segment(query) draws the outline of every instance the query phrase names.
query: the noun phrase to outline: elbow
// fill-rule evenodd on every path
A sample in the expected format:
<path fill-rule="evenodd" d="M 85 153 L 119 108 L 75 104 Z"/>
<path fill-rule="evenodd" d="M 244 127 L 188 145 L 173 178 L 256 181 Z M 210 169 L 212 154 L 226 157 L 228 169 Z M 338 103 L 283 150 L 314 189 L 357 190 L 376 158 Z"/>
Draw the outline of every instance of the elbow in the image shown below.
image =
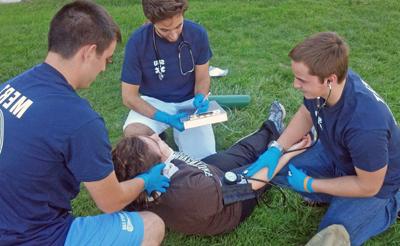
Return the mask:
<path fill-rule="evenodd" d="M 378 185 L 380 186 L 366 186 L 362 188 L 362 193 L 364 197 L 372 197 L 376 195 L 380 190 L 382 186 L 383 185 Z"/>
<path fill-rule="evenodd" d="M 378 188 L 377 188 L 370 190 L 369 196 L 370 195 L 372 197 L 376 195 L 377 195 L 380 190 L 381 186 Z"/>
<path fill-rule="evenodd" d="M 138 103 L 137 99 L 138 98 L 134 96 L 122 95 L 122 102 L 127 108 L 131 109 L 136 110 L 135 104 L 136 105 Z"/>
<path fill-rule="evenodd" d="M 126 96 L 122 96 L 122 101 L 123 105 L 127 106 L 125 107 L 130 107 L 130 103 L 128 98 Z"/>

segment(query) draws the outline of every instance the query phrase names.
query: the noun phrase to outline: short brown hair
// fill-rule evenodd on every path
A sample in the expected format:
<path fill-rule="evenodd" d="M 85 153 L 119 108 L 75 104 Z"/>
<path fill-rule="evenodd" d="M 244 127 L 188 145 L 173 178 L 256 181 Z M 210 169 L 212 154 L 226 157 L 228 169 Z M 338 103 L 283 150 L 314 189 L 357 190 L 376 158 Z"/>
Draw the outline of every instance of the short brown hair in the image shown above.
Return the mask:
<path fill-rule="evenodd" d="M 147 144 L 137 136 L 130 137 L 126 137 L 121 140 L 112 151 L 112 158 L 116 175 L 119 182 L 125 181 L 133 178 L 139 174 L 145 172 L 158 163 L 161 162 L 161 157 L 157 155 L 149 149 Z M 136 210 L 140 210 L 144 209 L 148 207 L 148 201 L 146 192 L 142 192 L 137 199 L 127 206 L 126 209 L 131 211 Z M 151 196 L 155 199 L 159 196 L 154 191 Z"/>
<path fill-rule="evenodd" d="M 302 62 L 309 68 L 309 72 L 311 75 L 318 76 L 321 82 L 332 74 L 336 74 L 339 83 L 345 79 L 348 68 L 348 64 L 349 48 L 343 39 L 337 34 L 333 32 L 321 32 L 310 37 L 301 42 L 290 51 L 289 56 L 294 62 Z"/>
<path fill-rule="evenodd" d="M 179 14 L 184 14 L 188 7 L 188 1 L 186 0 L 142 0 L 143 11 L 145 16 L 153 23 L 164 20 L 170 18 Z"/>
<path fill-rule="evenodd" d="M 82 46 L 90 44 L 97 44 L 97 49 L 96 50 L 97 54 L 102 54 L 110 45 L 115 40 L 119 42 L 121 41 L 121 34 L 118 26 L 104 8 L 90 1 L 75 1 L 64 6 L 59 10 L 53 18 L 50 24 L 50 28 L 48 36 L 48 51 L 54 52 L 61 55 L 65 59 L 71 58 Z"/>

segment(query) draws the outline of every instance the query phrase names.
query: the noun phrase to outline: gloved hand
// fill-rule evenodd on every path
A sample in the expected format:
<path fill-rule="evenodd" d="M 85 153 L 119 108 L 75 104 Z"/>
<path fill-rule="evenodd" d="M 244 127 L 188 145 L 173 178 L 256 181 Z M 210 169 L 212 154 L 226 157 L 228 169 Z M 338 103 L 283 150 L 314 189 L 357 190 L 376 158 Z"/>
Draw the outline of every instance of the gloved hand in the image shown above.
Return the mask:
<path fill-rule="evenodd" d="M 196 109 L 198 114 L 199 113 L 203 113 L 207 111 L 209 106 L 209 100 L 201 93 L 197 93 L 194 98 L 193 105 Z"/>
<path fill-rule="evenodd" d="M 162 175 L 162 170 L 164 169 L 165 165 L 164 163 L 159 163 L 146 172 L 139 175 L 135 178 L 140 178 L 144 180 L 144 189 L 149 197 L 153 191 L 158 191 L 162 193 L 166 192 L 166 188 L 170 187 L 169 186 L 170 179 Z"/>
<path fill-rule="evenodd" d="M 153 117 L 153 119 L 167 124 L 180 131 L 183 131 L 184 129 L 183 123 L 181 122 L 181 118 L 187 117 L 188 114 L 186 113 L 178 113 L 174 115 L 171 115 L 162 111 L 157 110 Z"/>
<path fill-rule="evenodd" d="M 289 170 L 290 170 L 287 178 L 290 185 L 296 190 L 302 192 L 306 192 L 311 193 L 315 191 L 312 188 L 312 183 L 314 179 L 311 177 L 306 175 L 302 170 L 298 169 L 293 165 L 289 163 Z"/>
<path fill-rule="evenodd" d="M 253 176 L 256 173 L 263 168 L 268 168 L 268 174 L 267 176 L 268 180 L 271 180 L 274 173 L 279 160 L 282 154 L 280 150 L 278 148 L 274 147 L 269 147 L 267 151 L 260 155 L 258 159 L 252 164 L 249 167 L 245 172 L 247 171 L 246 176 L 251 177 L 249 176 Z"/>

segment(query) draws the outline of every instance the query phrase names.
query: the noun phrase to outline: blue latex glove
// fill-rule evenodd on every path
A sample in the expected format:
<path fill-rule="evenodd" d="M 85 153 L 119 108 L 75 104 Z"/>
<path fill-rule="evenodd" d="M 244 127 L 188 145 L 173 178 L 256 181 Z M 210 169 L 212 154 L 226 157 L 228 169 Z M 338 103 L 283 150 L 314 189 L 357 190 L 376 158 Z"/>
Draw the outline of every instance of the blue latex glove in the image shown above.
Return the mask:
<path fill-rule="evenodd" d="M 162 170 L 164 169 L 165 165 L 164 163 L 159 163 L 146 172 L 139 175 L 135 178 L 140 178 L 144 180 L 144 189 L 149 197 L 153 191 L 158 191 L 162 193 L 166 192 L 166 188 L 170 187 L 169 186 L 170 179 L 162 175 Z"/>
<path fill-rule="evenodd" d="M 201 93 L 197 93 L 194 98 L 193 105 L 196 109 L 198 114 L 199 113 L 203 113 L 207 111 L 209 106 L 209 100 Z"/>
<path fill-rule="evenodd" d="M 298 169 L 293 165 L 289 164 L 289 170 L 288 176 L 287 178 L 290 185 L 296 190 L 302 192 L 307 192 L 311 193 L 315 191 L 312 189 L 312 185 L 313 179 L 312 177 L 306 175 L 302 170 Z"/>
<path fill-rule="evenodd" d="M 274 147 L 270 147 L 267 151 L 260 155 L 258 159 L 252 164 L 249 167 L 245 172 L 247 171 L 246 176 L 250 177 L 254 175 L 256 173 L 263 168 L 268 168 L 268 180 L 271 180 L 274 173 L 279 160 L 282 154 L 278 148 Z"/>
<path fill-rule="evenodd" d="M 167 124 L 180 131 L 183 131 L 184 129 L 183 123 L 181 122 L 181 118 L 187 117 L 189 115 L 186 113 L 178 113 L 174 115 L 171 115 L 162 111 L 157 110 L 153 117 L 153 119 Z"/>

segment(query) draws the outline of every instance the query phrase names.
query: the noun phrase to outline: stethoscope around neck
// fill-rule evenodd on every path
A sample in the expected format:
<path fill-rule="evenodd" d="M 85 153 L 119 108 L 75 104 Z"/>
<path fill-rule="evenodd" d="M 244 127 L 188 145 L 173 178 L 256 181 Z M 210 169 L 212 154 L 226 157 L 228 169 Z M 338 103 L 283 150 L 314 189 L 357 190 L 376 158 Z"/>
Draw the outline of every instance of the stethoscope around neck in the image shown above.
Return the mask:
<path fill-rule="evenodd" d="M 316 113 L 317 119 L 321 110 L 322 109 L 326 107 L 329 97 L 330 99 L 332 89 L 331 82 L 328 81 L 329 92 L 327 97 L 321 105 L 320 101 L 320 97 L 317 97 L 317 106 L 316 104 L 317 108 Z"/>
<path fill-rule="evenodd" d="M 332 90 L 331 82 L 329 80 L 328 82 L 329 92 L 327 97 L 321 105 L 321 98 L 319 97 L 316 98 L 316 109 L 315 113 L 317 121 L 317 125 L 319 123 L 320 111 L 324 108 L 326 107 L 329 97 L 330 98 Z M 284 153 L 286 154 L 287 153 L 298 151 L 306 149 L 306 150 L 311 148 L 315 145 L 316 145 L 319 139 L 320 131 L 318 126 L 317 126 L 313 128 L 316 130 L 314 131 L 313 132 L 313 142 L 310 146 L 302 148 L 294 149 L 285 151 Z"/>
<path fill-rule="evenodd" d="M 183 31 L 182 29 L 181 37 L 182 41 L 179 43 L 178 48 L 178 57 L 180 72 L 182 76 L 184 76 L 194 71 L 195 67 L 193 55 L 190 43 L 184 40 Z M 153 39 L 153 48 L 155 52 L 157 61 L 158 72 L 158 76 L 159 80 L 163 80 L 164 76 L 162 69 L 161 61 L 161 57 L 156 44 L 156 31 L 154 25 L 153 27 L 153 31 L 152 35 Z M 186 47 L 187 48 L 191 58 L 192 64 L 192 68 L 186 71 L 183 70 L 182 65 L 181 51 Z"/>

